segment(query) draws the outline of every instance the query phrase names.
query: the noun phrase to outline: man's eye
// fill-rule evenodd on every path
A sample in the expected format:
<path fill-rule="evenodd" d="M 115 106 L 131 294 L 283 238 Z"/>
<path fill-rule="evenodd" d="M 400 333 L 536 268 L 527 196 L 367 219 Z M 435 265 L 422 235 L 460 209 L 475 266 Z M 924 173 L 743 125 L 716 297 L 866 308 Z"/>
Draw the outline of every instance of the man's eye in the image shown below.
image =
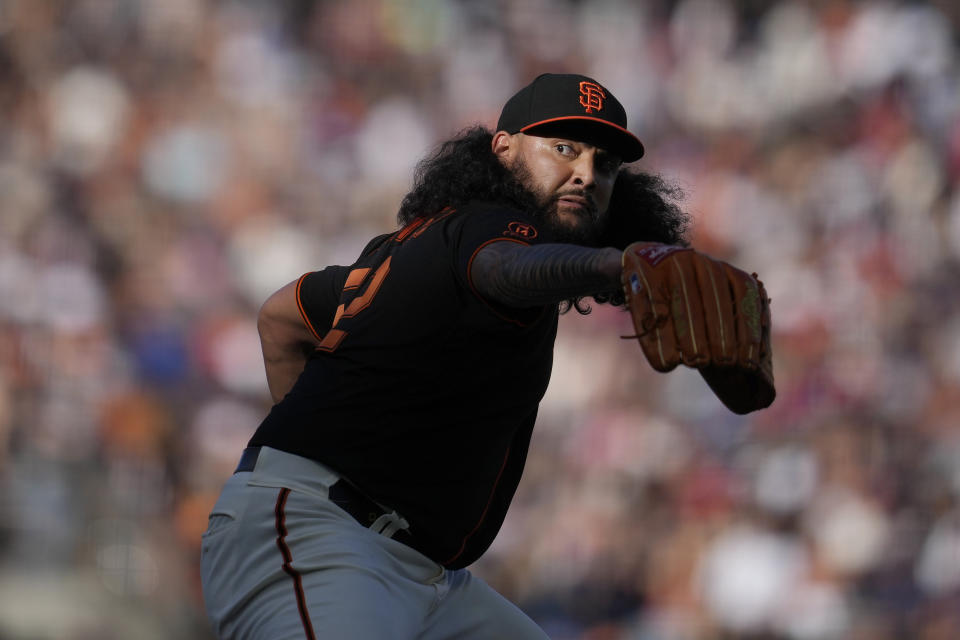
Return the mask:
<path fill-rule="evenodd" d="M 573 155 L 574 151 L 571 145 L 565 144 L 556 144 L 555 147 L 556 150 L 563 155 Z"/>

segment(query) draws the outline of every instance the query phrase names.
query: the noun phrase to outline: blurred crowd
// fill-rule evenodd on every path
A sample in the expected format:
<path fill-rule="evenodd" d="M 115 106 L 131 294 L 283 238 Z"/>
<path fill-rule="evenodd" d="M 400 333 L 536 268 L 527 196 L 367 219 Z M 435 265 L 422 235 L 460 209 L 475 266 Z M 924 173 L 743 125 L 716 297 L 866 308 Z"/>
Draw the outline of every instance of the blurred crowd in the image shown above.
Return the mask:
<path fill-rule="evenodd" d="M 198 584 L 199 538 L 219 489 L 269 404 L 254 320 L 265 296 L 307 270 L 350 261 L 371 235 L 390 231 L 416 162 L 436 144 L 475 122 L 492 128 L 504 100 L 539 72 L 563 71 L 594 75 L 619 97 L 648 152 L 635 168 L 662 175 L 683 189 L 695 246 L 761 275 L 772 301 L 778 399 L 771 409 L 740 418 L 725 410 L 694 371 L 655 374 L 644 362 L 624 313 L 604 306 L 562 317 L 554 376 L 543 406 L 524 481 L 498 541 L 473 570 L 522 607 L 556 639 L 620 640 L 957 638 L 960 626 L 960 10 L 952 2 L 633 0 L 0 0 L 0 639 L 209 638 Z"/>

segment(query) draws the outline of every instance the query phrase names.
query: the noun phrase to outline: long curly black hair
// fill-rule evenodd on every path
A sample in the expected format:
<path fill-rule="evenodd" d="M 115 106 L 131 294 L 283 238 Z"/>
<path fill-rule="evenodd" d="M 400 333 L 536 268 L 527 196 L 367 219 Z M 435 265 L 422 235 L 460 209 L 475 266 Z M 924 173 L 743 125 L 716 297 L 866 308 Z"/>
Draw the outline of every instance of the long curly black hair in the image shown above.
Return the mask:
<path fill-rule="evenodd" d="M 511 170 L 504 166 L 490 148 L 494 133 L 481 126 L 474 126 L 462 131 L 453 138 L 442 143 L 436 150 L 417 165 L 412 189 L 403 199 L 398 214 L 398 222 L 404 226 L 419 217 L 430 216 L 447 207 L 455 208 L 477 200 L 503 203 L 528 212 L 535 220 L 545 215 L 535 195 L 520 182 Z M 611 246 L 622 250 L 633 241 L 643 240 L 687 246 L 690 218 L 676 203 L 683 197 L 682 191 L 659 176 L 631 170 L 625 167 L 620 170 L 615 182 L 609 207 L 606 228 L 602 230 L 599 246 Z M 623 304 L 622 292 L 592 296 L 599 303 Z M 564 310 L 574 307 L 581 313 L 588 313 L 590 308 L 577 298 L 562 305 Z"/>

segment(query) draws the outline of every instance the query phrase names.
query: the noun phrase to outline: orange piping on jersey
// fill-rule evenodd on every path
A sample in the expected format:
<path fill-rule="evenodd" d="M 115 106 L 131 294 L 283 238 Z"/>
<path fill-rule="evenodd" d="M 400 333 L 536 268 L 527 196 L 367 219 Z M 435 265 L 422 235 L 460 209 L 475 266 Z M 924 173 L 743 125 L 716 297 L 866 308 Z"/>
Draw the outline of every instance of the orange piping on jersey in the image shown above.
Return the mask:
<path fill-rule="evenodd" d="M 472 292 L 480 300 L 498 317 L 504 320 L 522 327 L 528 326 L 526 324 L 502 314 L 487 301 L 476 289 L 472 280 L 472 264 L 477 254 L 486 246 L 495 242 L 505 241 L 514 242 L 526 246 L 531 246 L 527 243 L 516 239 L 508 238 L 493 238 L 480 245 L 472 254 L 467 266 L 467 271 L 468 283 Z"/>
<path fill-rule="evenodd" d="M 400 231 L 395 238 L 394 237 L 395 242 L 402 242 L 415 230 L 424 222 L 424 218 L 417 218 Z"/>
<path fill-rule="evenodd" d="M 478 522 L 475 526 L 464 538 L 460 548 L 455 555 L 441 563 L 444 565 L 450 564 L 462 555 L 470 538 L 477 532 L 484 521 L 491 505 L 501 478 L 510 456 L 511 447 L 508 446 L 503 462 L 491 489 L 490 495 Z"/>
<path fill-rule="evenodd" d="M 298 309 L 305 324 L 312 334 L 319 342 L 322 338 L 315 329 L 309 320 L 301 300 L 301 286 L 304 279 L 309 273 L 303 275 L 298 279 L 295 292 L 295 296 Z"/>
<path fill-rule="evenodd" d="M 359 287 L 370 270 L 369 268 L 358 268 L 351 270 L 344 285 L 343 289 L 345 290 Z"/>

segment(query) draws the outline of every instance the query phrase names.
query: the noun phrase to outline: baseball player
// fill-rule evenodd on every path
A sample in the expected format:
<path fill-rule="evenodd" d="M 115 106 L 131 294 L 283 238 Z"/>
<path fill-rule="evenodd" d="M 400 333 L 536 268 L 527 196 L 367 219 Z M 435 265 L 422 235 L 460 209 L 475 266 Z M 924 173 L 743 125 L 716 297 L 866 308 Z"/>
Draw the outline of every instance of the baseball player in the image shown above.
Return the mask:
<path fill-rule="evenodd" d="M 656 178 L 623 168 L 643 155 L 643 144 L 628 130 L 624 108 L 606 87 L 586 76 L 544 74 L 506 102 L 494 133 L 476 126 L 444 144 L 419 167 L 414 187 L 400 205 L 399 230 L 372 239 L 352 265 L 328 267 L 306 274 L 276 292 L 263 304 L 258 321 L 269 388 L 275 404 L 254 435 L 211 513 L 201 550 L 205 605 L 217 637 L 271 640 L 314 638 L 361 639 L 545 638 L 532 620 L 466 569 L 494 541 L 520 479 L 538 407 L 549 382 L 559 312 L 587 298 L 629 306 L 643 353 L 656 369 L 665 372 L 680 364 L 698 368 L 714 392 L 737 413 L 765 408 L 773 399 L 767 299 L 757 278 L 692 250 L 683 237 L 687 217 L 668 201 L 669 189 Z"/>

